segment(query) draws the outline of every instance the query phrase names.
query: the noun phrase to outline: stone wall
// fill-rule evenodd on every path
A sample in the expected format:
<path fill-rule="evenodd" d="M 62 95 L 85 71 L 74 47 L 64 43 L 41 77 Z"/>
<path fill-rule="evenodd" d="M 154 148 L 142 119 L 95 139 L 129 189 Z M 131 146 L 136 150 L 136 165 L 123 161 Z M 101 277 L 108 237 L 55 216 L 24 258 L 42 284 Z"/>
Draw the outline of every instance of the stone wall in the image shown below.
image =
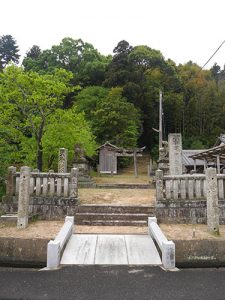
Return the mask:
<path fill-rule="evenodd" d="M 3 266 L 38 267 L 46 267 L 47 249 L 48 239 L 24 239 L 11 237 L 0 237 L 0 265 Z M 176 267 L 224 267 L 225 263 L 224 240 L 174 240 L 176 251 Z"/>
<path fill-rule="evenodd" d="M 215 231 L 219 232 L 219 224 L 225 224 L 225 174 L 216 174 L 216 170 L 212 168 L 208 168 L 205 174 L 194 174 L 174 175 L 164 176 L 161 170 L 156 170 L 156 216 L 159 222 L 168 223 L 179 223 L 208 224 L 209 231 L 215 233 Z"/>
<path fill-rule="evenodd" d="M 31 197 L 29 203 L 29 217 L 36 217 L 41 220 L 60 220 L 64 218 L 65 216 L 70 215 L 74 215 L 77 209 L 78 205 L 78 198 L 68 198 L 56 197 L 56 196 L 51 198 L 49 197 L 43 198 L 45 197 Z M 18 205 L 17 201 L 12 203 L 2 203 L 1 206 L 1 210 L 6 213 L 16 213 L 18 209 Z"/>
<path fill-rule="evenodd" d="M 183 224 L 181 223 L 192 224 L 207 224 L 207 200 L 195 200 L 175 201 L 163 200 L 161 201 L 157 201 L 156 210 L 155 210 L 158 221 L 162 223 L 178 223 Z M 225 225 L 225 200 L 219 200 L 219 223 Z"/>
<path fill-rule="evenodd" d="M 55 173 L 51 171 L 47 173 L 35 171 L 31 172 L 30 167 L 22 167 L 20 172 L 16 172 L 16 168 L 12 167 L 8 168 L 7 187 L 7 192 L 6 196 L 2 198 L 2 203 L 0 203 L 0 207 L 1 213 L 18 213 L 17 228 L 26 228 L 28 222 L 28 218 L 37 216 L 39 219 L 46 220 L 52 219 L 55 220 L 63 218 L 68 215 L 72 215 L 78 204 L 78 186 L 77 181 L 78 173 L 78 169 L 72 168 L 70 173 Z"/>

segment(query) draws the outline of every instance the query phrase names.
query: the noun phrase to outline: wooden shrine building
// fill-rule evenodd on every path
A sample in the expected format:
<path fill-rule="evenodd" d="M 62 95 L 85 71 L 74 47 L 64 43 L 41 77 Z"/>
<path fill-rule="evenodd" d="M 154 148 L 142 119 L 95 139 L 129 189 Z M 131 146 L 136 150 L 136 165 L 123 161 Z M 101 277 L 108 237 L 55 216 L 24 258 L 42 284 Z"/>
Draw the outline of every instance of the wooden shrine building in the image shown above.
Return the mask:
<path fill-rule="evenodd" d="M 137 158 L 138 156 L 142 156 L 142 153 L 145 148 L 145 147 L 141 148 L 137 148 L 131 149 L 120 148 L 114 145 L 107 141 L 106 143 L 102 145 L 98 148 L 99 152 L 99 172 L 103 174 L 117 174 L 117 157 L 133 157 L 134 159 L 134 171 L 136 177 L 137 175 Z"/>
<path fill-rule="evenodd" d="M 199 160 L 200 160 L 204 161 L 205 169 L 209 163 L 214 164 L 217 168 L 217 173 L 219 174 L 224 169 L 225 165 L 225 134 L 221 134 L 219 138 L 217 139 L 216 143 L 213 148 L 206 150 L 194 155 L 190 156 L 194 161 Z M 195 165 L 195 169 L 196 171 L 196 167 Z"/>

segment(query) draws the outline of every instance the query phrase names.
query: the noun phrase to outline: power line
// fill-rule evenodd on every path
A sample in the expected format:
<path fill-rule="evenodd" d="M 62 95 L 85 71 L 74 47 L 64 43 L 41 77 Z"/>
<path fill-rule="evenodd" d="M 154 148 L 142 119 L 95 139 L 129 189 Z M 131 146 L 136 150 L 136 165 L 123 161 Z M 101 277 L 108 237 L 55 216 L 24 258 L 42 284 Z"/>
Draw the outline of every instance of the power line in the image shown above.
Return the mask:
<path fill-rule="evenodd" d="M 224 40 L 212 55 L 203 66 L 202 65 L 200 72 L 208 63 L 215 55 L 223 45 L 225 42 L 225 40 Z"/>

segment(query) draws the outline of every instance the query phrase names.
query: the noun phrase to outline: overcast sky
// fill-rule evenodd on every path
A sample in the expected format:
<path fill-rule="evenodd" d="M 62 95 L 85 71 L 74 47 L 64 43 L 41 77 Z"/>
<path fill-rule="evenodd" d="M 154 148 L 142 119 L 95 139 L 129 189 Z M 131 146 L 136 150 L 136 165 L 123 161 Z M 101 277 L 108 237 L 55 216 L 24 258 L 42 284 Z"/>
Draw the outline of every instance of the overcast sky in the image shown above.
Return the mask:
<path fill-rule="evenodd" d="M 22 55 L 34 44 L 40 46 L 42 50 L 49 49 L 53 45 L 59 44 L 63 37 L 80 38 L 84 41 L 90 43 L 103 54 L 112 54 L 113 48 L 122 40 L 128 41 L 132 46 L 145 45 L 161 51 L 165 58 L 170 58 L 178 64 L 191 60 L 202 66 L 225 39 L 225 0 L 100 0 L 0 0 L 0 35 L 11 34 L 16 40 Z M 210 68 L 216 61 L 222 68 L 225 62 L 225 43 L 206 68 Z"/>

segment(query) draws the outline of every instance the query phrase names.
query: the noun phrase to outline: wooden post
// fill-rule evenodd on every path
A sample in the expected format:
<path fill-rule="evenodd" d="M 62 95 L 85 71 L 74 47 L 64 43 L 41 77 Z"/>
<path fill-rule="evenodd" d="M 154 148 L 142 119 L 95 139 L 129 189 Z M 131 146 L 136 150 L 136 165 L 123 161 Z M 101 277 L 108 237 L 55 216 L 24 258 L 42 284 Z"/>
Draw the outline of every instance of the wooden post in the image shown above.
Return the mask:
<path fill-rule="evenodd" d="M 204 172 L 206 172 L 207 164 L 207 162 L 204 158 Z"/>
<path fill-rule="evenodd" d="M 194 159 L 194 170 L 196 173 L 196 159 Z"/>
<path fill-rule="evenodd" d="M 217 155 L 217 174 L 220 174 L 220 157 L 221 156 Z"/>
<path fill-rule="evenodd" d="M 114 159 L 113 152 L 111 152 L 112 156 L 111 154 L 110 165 L 110 171 L 112 177 L 114 173 Z"/>
<path fill-rule="evenodd" d="M 135 149 L 133 153 L 134 163 L 134 174 L 136 178 L 138 177 L 138 173 L 137 160 L 137 150 Z"/>
<path fill-rule="evenodd" d="M 160 90 L 159 105 L 159 149 L 162 148 L 162 91 Z"/>
<path fill-rule="evenodd" d="M 164 199 L 163 194 L 163 171 L 161 170 L 157 170 L 156 173 L 156 201 L 159 201 Z"/>

